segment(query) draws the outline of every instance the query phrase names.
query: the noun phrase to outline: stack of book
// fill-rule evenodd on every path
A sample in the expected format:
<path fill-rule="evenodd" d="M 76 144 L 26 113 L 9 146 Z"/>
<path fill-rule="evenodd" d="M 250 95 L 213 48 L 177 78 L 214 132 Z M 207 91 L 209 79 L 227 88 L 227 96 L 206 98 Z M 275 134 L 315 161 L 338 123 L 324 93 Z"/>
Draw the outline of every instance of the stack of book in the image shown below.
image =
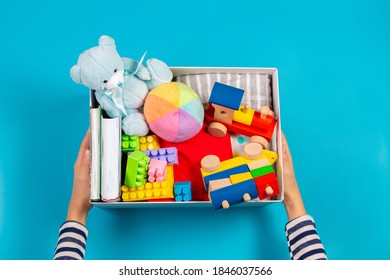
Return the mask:
<path fill-rule="evenodd" d="M 121 174 L 121 162 L 122 158 L 121 145 L 121 135 L 122 131 L 121 126 L 121 118 L 107 118 L 102 115 L 102 110 L 99 106 L 95 108 L 91 107 L 90 112 L 91 140 L 91 190 L 90 197 L 91 201 L 120 201 Z"/>

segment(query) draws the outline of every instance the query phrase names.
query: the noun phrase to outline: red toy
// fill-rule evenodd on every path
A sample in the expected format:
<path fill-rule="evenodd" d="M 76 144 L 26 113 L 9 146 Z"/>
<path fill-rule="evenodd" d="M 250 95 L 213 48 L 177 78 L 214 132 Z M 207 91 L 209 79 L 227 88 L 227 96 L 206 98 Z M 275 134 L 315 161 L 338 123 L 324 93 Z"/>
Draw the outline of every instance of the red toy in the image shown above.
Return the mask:
<path fill-rule="evenodd" d="M 248 105 L 240 106 L 240 104 L 244 91 L 240 89 L 218 83 L 215 83 L 214 87 L 211 93 L 210 100 L 205 109 L 205 122 L 210 126 L 209 133 L 216 137 L 223 137 L 226 133 L 227 130 L 250 137 L 256 135 L 263 136 L 268 142 L 272 137 L 276 121 L 274 117 L 274 113 L 270 110 L 268 106 L 263 106 L 260 110 L 260 112 L 250 109 Z M 229 96 L 234 96 L 233 103 Z M 237 95 L 241 97 L 239 100 Z"/>

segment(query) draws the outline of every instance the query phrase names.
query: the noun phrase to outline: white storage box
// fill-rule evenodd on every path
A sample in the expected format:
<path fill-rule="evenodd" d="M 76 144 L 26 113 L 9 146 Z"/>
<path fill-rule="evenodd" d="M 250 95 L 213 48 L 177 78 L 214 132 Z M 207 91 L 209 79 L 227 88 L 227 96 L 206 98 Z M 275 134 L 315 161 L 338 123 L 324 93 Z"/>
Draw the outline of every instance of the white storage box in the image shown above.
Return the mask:
<path fill-rule="evenodd" d="M 269 150 L 275 151 L 279 157 L 275 164 L 275 172 L 277 176 L 280 190 L 280 194 L 270 199 L 262 200 L 256 199 L 233 206 L 233 207 L 260 206 L 281 202 L 284 197 L 283 170 L 282 165 L 281 120 L 278 81 L 278 72 L 276 68 L 229 68 L 199 67 L 171 67 L 174 76 L 173 80 L 185 83 L 194 89 L 200 96 L 203 102 L 207 102 L 214 80 L 224 83 L 240 88 L 245 89 L 249 96 L 243 98 L 243 103 L 248 103 L 254 109 L 260 105 L 269 104 L 274 113 L 277 120 L 274 133 L 270 142 Z M 129 207 L 147 207 L 151 208 L 156 207 L 213 207 L 209 201 L 195 201 L 181 202 L 171 201 L 158 202 L 149 201 L 127 202 L 117 201 L 113 202 L 91 201 L 92 204 L 104 207 L 126 208 Z M 264 87 L 260 90 L 266 92 L 265 97 L 253 96 L 259 93 L 255 92 L 256 88 Z M 269 80 L 269 88 L 259 77 L 268 74 Z M 91 92 L 91 107 L 96 107 L 96 102 L 93 92 Z M 91 173 L 91 179 L 98 174 Z M 199 77 L 205 76 L 204 82 Z"/>

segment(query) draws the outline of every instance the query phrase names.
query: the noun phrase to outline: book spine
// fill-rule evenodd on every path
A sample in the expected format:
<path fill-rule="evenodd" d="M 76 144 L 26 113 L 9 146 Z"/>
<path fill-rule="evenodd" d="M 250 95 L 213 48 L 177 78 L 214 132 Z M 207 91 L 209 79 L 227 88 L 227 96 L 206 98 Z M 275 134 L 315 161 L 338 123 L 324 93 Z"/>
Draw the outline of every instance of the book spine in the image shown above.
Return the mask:
<path fill-rule="evenodd" d="M 104 201 L 120 201 L 121 174 L 121 162 L 122 158 L 121 143 L 121 135 L 122 131 L 121 126 L 121 118 L 102 118 L 101 125 L 102 125 L 101 136 L 101 199 Z"/>
<path fill-rule="evenodd" d="M 97 108 L 90 108 L 90 128 L 91 132 L 90 143 L 91 150 L 90 167 L 90 201 L 100 201 L 101 179 L 101 113 L 101 108 L 99 107 Z"/>

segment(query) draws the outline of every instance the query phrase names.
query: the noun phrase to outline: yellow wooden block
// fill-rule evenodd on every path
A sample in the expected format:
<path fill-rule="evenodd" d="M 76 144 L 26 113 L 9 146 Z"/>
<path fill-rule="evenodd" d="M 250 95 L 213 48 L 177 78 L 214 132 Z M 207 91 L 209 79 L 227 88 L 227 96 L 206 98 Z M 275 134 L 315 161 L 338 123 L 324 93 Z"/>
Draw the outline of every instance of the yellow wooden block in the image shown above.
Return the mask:
<path fill-rule="evenodd" d="M 201 169 L 202 176 L 204 177 L 221 171 L 227 170 L 231 168 L 245 164 L 246 164 L 252 160 L 250 160 L 242 156 L 238 156 L 228 160 L 223 161 L 220 163 L 220 167 L 214 171 L 210 172 L 207 172 Z"/>
<path fill-rule="evenodd" d="M 240 123 L 248 125 L 251 125 L 255 111 L 255 110 L 249 108 L 247 109 L 244 108 L 244 106 L 240 106 L 239 110 L 234 111 L 234 113 L 233 120 Z"/>
<path fill-rule="evenodd" d="M 164 181 L 160 183 L 156 182 L 148 182 L 140 187 L 130 188 L 124 184 L 121 188 L 122 194 L 122 201 L 128 202 L 135 201 L 139 201 L 157 199 L 170 198 L 174 198 L 173 189 L 174 182 L 173 169 L 173 165 L 167 165 L 166 170 L 166 175 Z"/>
<path fill-rule="evenodd" d="M 234 158 L 224 161 L 220 162 L 220 167 L 216 170 L 212 172 L 207 172 L 201 169 L 201 173 L 203 178 L 206 176 L 222 171 L 230 169 L 251 162 L 264 158 L 268 159 L 271 165 L 278 159 L 278 156 L 276 152 L 271 151 L 267 150 L 263 150 L 263 151 L 259 158 L 258 158 L 254 160 L 248 159 L 243 156 L 234 157 Z"/>
<path fill-rule="evenodd" d="M 277 153 L 269 150 L 266 150 L 264 149 L 262 154 L 259 159 L 266 158 L 269 160 L 270 164 L 271 165 L 275 163 L 278 158 L 278 157 Z"/>
<path fill-rule="evenodd" d="M 250 172 L 245 172 L 247 173 L 243 173 L 230 175 L 230 181 L 234 184 L 249 180 L 254 178 Z"/>

